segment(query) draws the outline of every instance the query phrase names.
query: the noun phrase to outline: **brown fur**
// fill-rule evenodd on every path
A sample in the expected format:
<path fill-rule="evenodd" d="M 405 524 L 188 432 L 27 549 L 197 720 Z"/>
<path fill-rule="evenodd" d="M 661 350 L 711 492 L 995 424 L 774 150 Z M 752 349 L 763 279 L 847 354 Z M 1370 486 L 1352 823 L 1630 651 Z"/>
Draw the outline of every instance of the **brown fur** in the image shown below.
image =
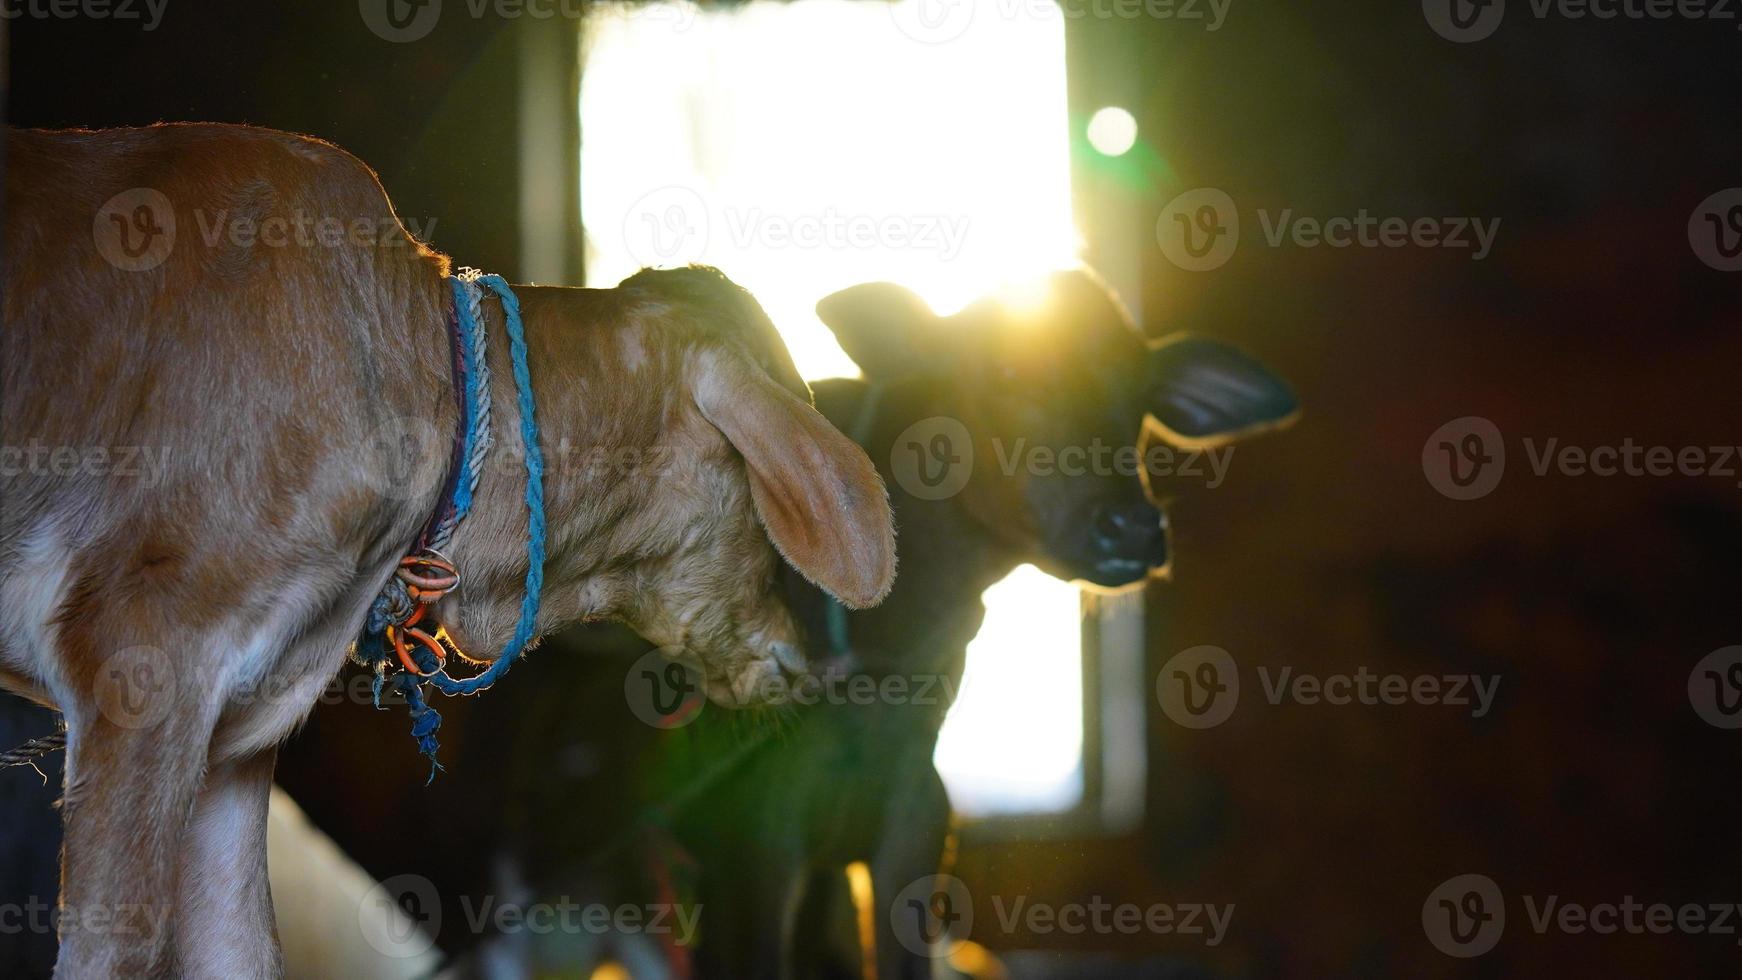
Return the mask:
<path fill-rule="evenodd" d="M 457 415 L 452 399 L 445 306 L 448 260 L 406 236 L 372 172 L 349 154 L 315 140 L 246 127 L 175 124 L 130 131 L 9 133 L 0 446 L 147 448 L 165 453 L 161 479 L 31 468 L 0 474 L 0 681 L 63 709 L 69 726 L 63 907 L 138 916 L 140 928 L 64 930 L 59 975 L 261 976 L 279 972 L 264 881 L 263 806 L 274 747 L 305 714 L 359 629 L 369 602 L 436 503 Z M 711 269 L 641 274 L 618 290 L 520 289 L 544 448 L 550 535 L 540 633 L 586 618 L 613 617 L 701 662 L 717 700 L 740 701 L 766 676 L 797 665 L 792 618 L 774 596 L 775 543 L 809 578 L 857 606 L 878 602 L 894 577 L 894 550 L 886 499 L 870 461 L 817 415 L 759 306 Z M 515 400 L 498 307 L 489 301 L 496 443 L 473 513 L 452 542 L 464 583 L 437 611 L 472 654 L 498 650 L 512 629 L 525 573 L 525 513 Z M 106 200 L 136 186 L 160 191 L 176 211 L 176 245 L 156 269 L 128 272 L 105 261 L 92 230 Z M 388 231 L 380 240 L 249 245 L 202 235 L 216 215 L 363 219 Z M 409 471 L 383 483 L 383 450 L 407 431 L 430 434 Z M 633 457 L 631 465 L 592 465 L 599 451 Z"/>

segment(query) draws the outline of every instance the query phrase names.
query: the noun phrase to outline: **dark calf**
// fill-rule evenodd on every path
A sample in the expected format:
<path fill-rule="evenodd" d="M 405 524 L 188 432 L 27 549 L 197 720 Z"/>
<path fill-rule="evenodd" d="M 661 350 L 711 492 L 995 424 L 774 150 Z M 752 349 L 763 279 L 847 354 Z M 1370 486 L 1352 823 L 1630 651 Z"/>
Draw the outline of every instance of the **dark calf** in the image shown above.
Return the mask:
<path fill-rule="evenodd" d="M 979 595 L 1022 562 L 1106 589 L 1130 586 L 1167 567 L 1165 519 L 1133 465 L 1152 444 L 1201 450 L 1292 420 L 1296 405 L 1289 387 L 1252 360 L 1221 343 L 1182 335 L 1147 344 L 1101 282 L 1082 272 L 1054 276 L 1043 302 L 1019 307 L 989 299 L 942 319 L 900 287 L 872 283 L 824 298 L 818 309 L 868 379 L 818 384 L 818 407 L 866 448 L 894 489 L 904 575 L 882 609 L 846 614 L 844 644 L 856 669 L 876 677 L 942 677 L 951 692 L 962 676 L 966 647 L 984 619 Z M 930 761 L 949 701 L 931 703 L 822 704 L 797 712 L 794 730 L 764 747 L 677 818 L 672 834 L 700 870 L 699 898 L 713 919 L 697 951 L 697 973 L 704 977 L 857 976 L 857 964 L 837 947 L 852 930 L 818 916 L 847 912 L 839 884 L 847 863 L 870 863 L 878 977 L 929 977 L 929 961 L 905 950 L 890 930 L 888 904 L 905 885 L 942 868 L 950 822 L 947 796 Z M 951 447 L 913 443 L 915 422 L 936 417 L 960 419 L 972 443 L 973 470 L 959 493 L 936 501 L 916 496 L 907 462 Z M 811 636 L 813 658 L 828 647 L 833 609 L 825 597 L 795 582 L 791 603 Z M 731 742 L 735 725 L 715 715 L 696 723 L 704 742 Z M 1155 479 L 1190 479 L 1172 465 Z"/>

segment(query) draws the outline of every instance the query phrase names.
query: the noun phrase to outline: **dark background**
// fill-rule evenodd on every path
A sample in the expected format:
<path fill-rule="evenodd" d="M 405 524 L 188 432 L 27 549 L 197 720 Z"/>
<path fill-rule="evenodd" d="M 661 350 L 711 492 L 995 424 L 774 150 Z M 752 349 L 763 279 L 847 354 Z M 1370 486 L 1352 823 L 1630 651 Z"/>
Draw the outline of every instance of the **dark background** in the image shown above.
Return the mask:
<path fill-rule="evenodd" d="M 1130 837 L 982 843 L 964 850 L 959 874 L 976 889 L 1062 900 L 1235 902 L 1231 937 L 1215 951 L 1173 936 L 1024 936 L 1016 945 L 1161 955 L 1231 976 L 1734 976 L 1742 959 L 1736 936 L 1534 935 L 1518 896 L 1585 902 L 1742 902 L 1742 733 L 1705 725 L 1688 705 L 1687 676 L 1701 656 L 1742 640 L 1742 493 L 1735 478 L 1534 476 L 1521 440 L 1706 447 L 1742 443 L 1742 274 L 1709 270 L 1688 247 L 1688 215 L 1709 193 L 1742 184 L 1742 37 L 1734 22 L 1537 19 L 1517 0 L 1493 38 L 1460 46 L 1433 34 L 1416 3 L 1234 1 L 1219 32 L 1165 20 L 1073 20 L 1069 29 L 1073 118 L 1109 103 L 1132 108 L 1149 152 L 1115 161 L 1080 155 L 1076 180 L 1090 263 L 1138 261 L 1148 330 L 1197 329 L 1243 343 L 1298 386 L 1306 416 L 1291 433 L 1241 448 L 1229 484 L 1176 502 L 1174 583 L 1149 590 L 1151 676 L 1172 653 L 1205 642 L 1231 651 L 1250 685 L 1230 722 L 1191 732 L 1151 711 L 1149 818 Z M 171 2 L 162 26 L 23 18 L 10 22 L 10 122 L 26 126 L 112 126 L 191 118 L 244 122 L 322 135 L 376 166 L 401 215 L 437 216 L 436 247 L 514 280 L 527 263 L 518 246 L 517 32 L 574 26 L 449 17 L 421 43 L 387 44 L 363 28 L 355 3 Z M 1445 707 L 1269 706 L 1254 682 L 1258 665 L 1310 671 L 1501 674 L 1497 707 L 1483 720 Z M 1266 248 L 1254 211 L 1502 218 L 1495 252 L 1482 262 L 1446 249 Z M 1240 202 L 1246 237 L 1233 262 L 1211 273 L 1180 272 L 1153 245 L 1154 215 L 1180 190 L 1219 186 Z M 1472 961 L 1443 957 L 1422 936 L 1421 902 L 1440 881 L 1469 871 L 1490 875 L 1509 896 L 1507 933 L 1497 950 Z M 1470 414 L 1490 418 L 1507 437 L 1508 475 L 1491 496 L 1461 503 L 1435 493 L 1419 465 L 1424 441 L 1444 422 Z M 52 793 L 28 769 L 0 772 L 0 800 L 19 820 L 52 819 Z M 396 717 L 381 722 L 387 790 L 418 794 L 422 777 Z M 0 859 L 4 878 L 39 876 L 49 857 Z M 0 973 L 23 972 L 14 938 L 0 935 Z M 0 725 L 8 745 L 27 733 Z"/>

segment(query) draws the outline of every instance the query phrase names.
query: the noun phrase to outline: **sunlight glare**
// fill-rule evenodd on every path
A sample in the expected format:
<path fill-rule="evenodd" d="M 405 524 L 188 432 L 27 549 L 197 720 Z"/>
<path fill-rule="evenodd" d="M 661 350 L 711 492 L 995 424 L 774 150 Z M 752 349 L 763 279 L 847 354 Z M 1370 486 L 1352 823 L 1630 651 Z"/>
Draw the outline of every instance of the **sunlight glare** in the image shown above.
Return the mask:
<path fill-rule="evenodd" d="M 1072 221 L 1063 16 L 975 16 L 965 33 L 946 44 L 922 44 L 902 33 L 888 5 L 858 0 L 796 0 L 708 10 L 669 3 L 598 7 L 588 29 L 581 96 L 581 179 L 589 283 L 610 286 L 644 265 L 713 264 L 753 293 L 771 315 L 807 380 L 860 373 L 813 312 L 817 299 L 846 286 L 885 279 L 912 288 L 942 315 L 994 291 L 1027 306 L 1038 300 L 1032 281 L 1075 263 L 1081 245 Z M 968 815 L 1069 808 L 1081 794 L 1083 733 L 1079 598 L 1077 589 L 1026 565 L 984 594 L 989 614 L 970 651 L 961 695 L 945 725 L 935 759 L 956 806 Z"/>
<path fill-rule="evenodd" d="M 1108 106 L 1096 111 L 1090 119 L 1086 129 L 1086 136 L 1093 147 L 1099 152 L 1109 157 L 1118 157 L 1129 151 L 1136 144 L 1137 124 L 1130 112 L 1117 106 Z"/>
<path fill-rule="evenodd" d="M 782 332 L 802 374 L 811 379 L 859 374 L 814 313 L 815 301 L 844 286 L 885 279 L 911 287 L 942 314 L 994 289 L 1075 264 L 1079 240 L 1072 223 L 1062 20 L 982 16 L 951 44 L 926 45 L 902 34 L 885 4 L 852 0 L 799 0 L 706 11 L 655 3 L 632 9 L 602 4 L 589 30 L 581 95 L 581 173 L 590 284 L 612 285 L 644 264 L 674 265 L 695 261 L 718 266 L 757 297 Z"/>
<path fill-rule="evenodd" d="M 1083 739 L 1080 590 L 1025 564 L 984 594 L 988 616 L 968 650 L 968 665 L 959 696 L 944 726 L 934 759 L 949 791 L 953 807 L 968 815 L 1065 810 L 1076 804 L 1082 793 Z"/>

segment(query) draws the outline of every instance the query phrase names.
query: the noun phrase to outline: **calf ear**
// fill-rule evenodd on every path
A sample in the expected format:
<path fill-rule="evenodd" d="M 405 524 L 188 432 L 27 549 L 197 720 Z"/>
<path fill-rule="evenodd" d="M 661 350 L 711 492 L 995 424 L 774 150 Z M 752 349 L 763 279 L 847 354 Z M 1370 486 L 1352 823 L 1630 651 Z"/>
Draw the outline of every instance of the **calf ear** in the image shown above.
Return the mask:
<path fill-rule="evenodd" d="M 1166 441 L 1185 448 L 1206 448 L 1291 423 L 1298 414 L 1298 403 L 1291 387 L 1259 362 L 1229 344 L 1188 334 L 1180 334 L 1160 340 L 1148 356 L 1149 411 Z"/>
<path fill-rule="evenodd" d="M 877 605 L 893 585 L 896 561 L 892 516 L 883 482 L 865 453 L 803 400 L 781 386 L 745 358 L 724 350 L 707 351 L 693 390 L 702 414 L 725 435 L 746 461 L 755 508 L 772 541 L 786 560 L 809 580 L 854 609 Z"/>
<path fill-rule="evenodd" d="M 888 379 L 937 367 L 939 319 L 919 296 L 907 288 L 886 281 L 852 286 L 819 300 L 815 308 L 820 319 L 832 330 L 842 347 L 870 379 Z"/>

